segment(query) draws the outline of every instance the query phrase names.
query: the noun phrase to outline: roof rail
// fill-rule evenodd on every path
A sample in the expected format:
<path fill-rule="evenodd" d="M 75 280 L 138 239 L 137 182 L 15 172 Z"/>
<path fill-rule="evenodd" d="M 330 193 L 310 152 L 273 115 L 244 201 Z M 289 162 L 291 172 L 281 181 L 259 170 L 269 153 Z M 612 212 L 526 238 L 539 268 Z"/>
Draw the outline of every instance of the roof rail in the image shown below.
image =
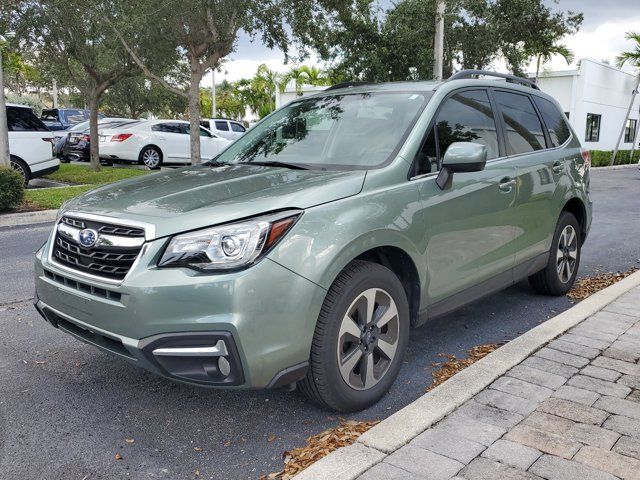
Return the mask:
<path fill-rule="evenodd" d="M 508 74 L 483 70 L 471 69 L 467 69 L 456 73 L 449 77 L 446 81 L 453 80 L 470 78 L 481 75 L 507 79 L 506 80 L 508 83 L 514 83 L 530 87 L 539 90 L 541 90 L 536 83 L 528 79 Z"/>
<path fill-rule="evenodd" d="M 327 91 L 343 88 L 349 88 L 366 85 L 373 85 L 374 83 L 375 82 L 359 81 L 350 81 L 346 82 L 343 82 L 333 85 L 326 89 L 324 90 Z"/>

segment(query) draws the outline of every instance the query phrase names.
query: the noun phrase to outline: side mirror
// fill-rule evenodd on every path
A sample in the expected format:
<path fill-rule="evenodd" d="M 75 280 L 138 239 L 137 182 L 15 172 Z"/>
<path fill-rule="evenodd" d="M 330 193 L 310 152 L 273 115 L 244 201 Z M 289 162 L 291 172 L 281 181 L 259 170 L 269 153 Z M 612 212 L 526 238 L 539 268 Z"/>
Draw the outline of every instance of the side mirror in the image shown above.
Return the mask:
<path fill-rule="evenodd" d="M 438 187 L 442 190 L 450 188 L 452 183 L 453 174 L 457 172 L 462 173 L 480 171 L 485 168 L 487 157 L 487 149 L 485 145 L 469 142 L 454 142 L 448 148 L 445 153 L 443 160 L 442 168 L 436 180 Z"/>

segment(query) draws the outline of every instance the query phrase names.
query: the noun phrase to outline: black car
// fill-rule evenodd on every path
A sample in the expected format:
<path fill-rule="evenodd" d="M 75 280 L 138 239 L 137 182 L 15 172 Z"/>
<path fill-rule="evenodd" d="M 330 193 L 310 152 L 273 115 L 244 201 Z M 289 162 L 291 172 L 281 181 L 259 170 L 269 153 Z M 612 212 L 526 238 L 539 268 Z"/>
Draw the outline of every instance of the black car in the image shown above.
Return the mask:
<path fill-rule="evenodd" d="M 54 149 L 63 162 L 68 162 L 72 160 L 77 161 L 90 161 L 90 132 L 88 122 L 86 122 L 85 128 L 78 128 L 84 125 L 78 125 L 70 130 Z M 106 128 L 112 128 L 138 122 L 136 120 L 121 118 L 105 118 L 98 123 L 99 130 Z"/>
<path fill-rule="evenodd" d="M 62 108 L 55 108 L 51 109 L 44 109 L 42 112 L 41 119 L 50 130 L 55 131 L 65 130 L 72 126 L 89 119 L 89 110 L 82 109 Z M 102 118 L 105 116 L 99 113 L 97 118 Z"/>

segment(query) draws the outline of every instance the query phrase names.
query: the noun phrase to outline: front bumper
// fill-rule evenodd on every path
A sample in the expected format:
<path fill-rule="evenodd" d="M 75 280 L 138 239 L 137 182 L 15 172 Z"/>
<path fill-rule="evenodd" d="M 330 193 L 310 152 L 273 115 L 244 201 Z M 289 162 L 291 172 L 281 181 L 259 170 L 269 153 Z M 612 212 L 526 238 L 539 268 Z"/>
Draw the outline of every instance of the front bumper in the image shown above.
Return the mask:
<path fill-rule="evenodd" d="M 208 386 L 225 387 L 266 388 L 292 382 L 302 377 L 305 372 L 316 322 L 326 291 L 318 286 L 267 258 L 247 270 L 224 274 L 202 274 L 184 268 L 160 269 L 154 267 L 168 239 L 159 239 L 148 242 L 126 278 L 119 284 L 104 283 L 59 267 L 48 258 L 51 239 L 36 255 L 35 269 L 36 283 L 36 307 L 51 324 L 82 340 L 158 374 L 179 381 Z M 211 348 L 217 345 L 222 339 L 228 355 L 219 355 L 213 349 L 204 355 L 158 355 L 158 350 L 169 348 Z"/>

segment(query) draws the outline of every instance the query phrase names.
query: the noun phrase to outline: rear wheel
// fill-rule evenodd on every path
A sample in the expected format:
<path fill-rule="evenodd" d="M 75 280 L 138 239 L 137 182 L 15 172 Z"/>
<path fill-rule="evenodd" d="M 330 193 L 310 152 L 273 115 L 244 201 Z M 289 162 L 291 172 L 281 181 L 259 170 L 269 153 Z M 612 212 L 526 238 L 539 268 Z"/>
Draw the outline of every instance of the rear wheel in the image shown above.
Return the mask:
<path fill-rule="evenodd" d="M 310 398 L 323 406 L 342 412 L 358 411 L 375 403 L 387 392 L 397 377 L 408 342 L 409 332 L 409 308 L 404 288 L 393 272 L 381 265 L 362 261 L 355 261 L 342 271 L 327 294 L 317 323 L 312 345 L 309 368 L 306 378 L 300 382 L 301 390 Z"/>
<path fill-rule="evenodd" d="M 561 215 L 557 224 L 547 265 L 543 270 L 529 277 L 529 281 L 533 288 L 540 293 L 547 295 L 559 296 L 567 293 L 574 284 L 580 261 L 581 249 L 580 226 L 574 215 L 564 210 Z"/>
<path fill-rule="evenodd" d="M 140 154 L 140 162 L 146 166 L 150 169 L 155 169 L 159 168 L 162 163 L 162 154 L 158 148 L 152 146 L 148 146 L 143 149 Z"/>
<path fill-rule="evenodd" d="M 30 170 L 26 163 L 17 157 L 11 156 L 10 159 L 11 167 L 19 173 L 23 177 L 24 181 L 24 187 L 27 188 L 30 178 Z"/>

